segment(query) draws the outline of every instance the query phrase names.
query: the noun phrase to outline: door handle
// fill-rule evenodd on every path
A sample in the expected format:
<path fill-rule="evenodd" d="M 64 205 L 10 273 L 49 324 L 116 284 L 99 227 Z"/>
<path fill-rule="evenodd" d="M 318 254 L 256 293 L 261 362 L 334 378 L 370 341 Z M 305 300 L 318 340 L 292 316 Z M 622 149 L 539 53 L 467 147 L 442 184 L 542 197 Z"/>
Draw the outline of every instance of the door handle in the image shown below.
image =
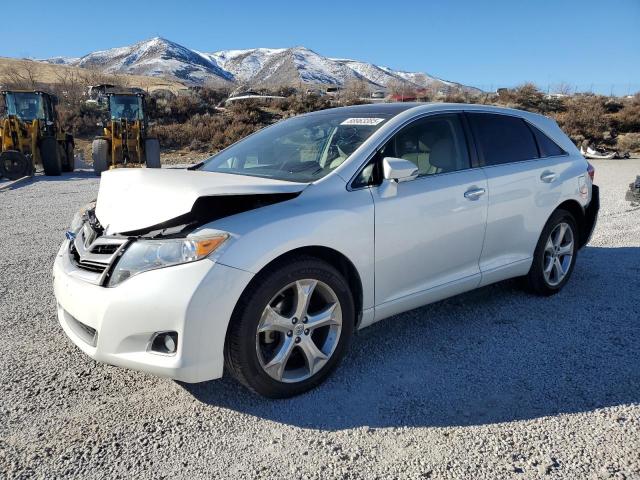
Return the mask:
<path fill-rule="evenodd" d="M 540 177 L 541 181 L 545 182 L 546 183 L 551 183 L 556 177 L 557 176 L 555 172 L 549 171 L 544 171 L 541 175 Z"/>
<path fill-rule="evenodd" d="M 471 188 L 464 193 L 464 197 L 469 200 L 473 201 L 478 199 L 487 191 L 483 188 Z"/>

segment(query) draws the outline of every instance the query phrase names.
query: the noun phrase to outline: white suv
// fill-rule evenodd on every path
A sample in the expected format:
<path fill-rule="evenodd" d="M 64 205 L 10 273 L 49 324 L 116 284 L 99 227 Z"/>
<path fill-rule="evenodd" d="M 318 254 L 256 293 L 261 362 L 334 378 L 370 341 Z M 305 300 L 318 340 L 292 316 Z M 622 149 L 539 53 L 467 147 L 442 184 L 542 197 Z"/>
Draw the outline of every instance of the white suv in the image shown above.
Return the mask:
<path fill-rule="evenodd" d="M 337 365 L 355 331 L 387 317 L 507 278 L 523 277 L 531 290 L 546 296 L 557 292 L 567 283 L 574 267 L 578 250 L 589 240 L 599 208 L 597 187 L 592 185 L 593 170 L 553 120 L 527 112 L 476 105 L 402 103 L 369 105 L 332 109 L 288 119 L 256 133 L 188 170 L 122 169 L 103 174 L 97 201 L 78 212 L 54 263 L 54 285 L 60 323 L 71 340 L 94 359 L 193 383 L 222 377 L 224 365 L 242 384 L 267 397 L 284 397 L 299 394 L 319 384 Z"/>

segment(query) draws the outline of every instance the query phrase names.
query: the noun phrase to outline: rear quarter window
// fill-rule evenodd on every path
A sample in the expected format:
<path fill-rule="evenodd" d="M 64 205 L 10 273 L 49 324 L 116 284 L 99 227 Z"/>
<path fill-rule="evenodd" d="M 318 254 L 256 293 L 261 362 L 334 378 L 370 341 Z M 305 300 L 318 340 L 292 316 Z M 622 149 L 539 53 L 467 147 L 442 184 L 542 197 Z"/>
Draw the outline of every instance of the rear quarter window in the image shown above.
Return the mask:
<path fill-rule="evenodd" d="M 546 135 L 536 127 L 532 125 L 529 125 L 537 141 L 540 152 L 540 156 L 544 158 L 548 157 L 564 155 L 567 153 Z"/>
<path fill-rule="evenodd" d="M 537 145 L 532 132 L 522 118 L 506 115 L 478 113 L 468 113 L 468 117 L 481 158 L 486 166 L 497 165 L 539 158 Z"/>

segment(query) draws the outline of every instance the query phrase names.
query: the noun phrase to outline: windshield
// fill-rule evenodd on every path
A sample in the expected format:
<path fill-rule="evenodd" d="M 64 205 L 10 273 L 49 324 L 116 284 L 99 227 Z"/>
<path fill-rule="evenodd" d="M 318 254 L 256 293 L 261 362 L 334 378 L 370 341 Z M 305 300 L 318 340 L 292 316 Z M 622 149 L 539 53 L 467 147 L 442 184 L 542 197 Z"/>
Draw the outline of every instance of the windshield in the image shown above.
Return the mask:
<path fill-rule="evenodd" d="M 142 99 L 140 96 L 130 95 L 111 95 L 109 98 L 110 105 L 109 106 L 112 120 L 126 119 L 127 120 L 142 120 Z"/>
<path fill-rule="evenodd" d="M 16 116 L 22 120 L 31 121 L 35 119 L 45 119 L 45 115 L 43 103 L 41 95 L 37 93 L 13 92 L 8 92 L 6 95 L 6 104 L 7 114 Z"/>
<path fill-rule="evenodd" d="M 388 116 L 378 114 L 372 115 L 337 113 L 323 113 L 293 118 L 283 121 L 264 129 L 224 150 L 206 161 L 200 169 L 208 171 L 265 177 L 296 182 L 310 182 L 323 177 L 338 167 L 370 136 L 387 120 Z"/>

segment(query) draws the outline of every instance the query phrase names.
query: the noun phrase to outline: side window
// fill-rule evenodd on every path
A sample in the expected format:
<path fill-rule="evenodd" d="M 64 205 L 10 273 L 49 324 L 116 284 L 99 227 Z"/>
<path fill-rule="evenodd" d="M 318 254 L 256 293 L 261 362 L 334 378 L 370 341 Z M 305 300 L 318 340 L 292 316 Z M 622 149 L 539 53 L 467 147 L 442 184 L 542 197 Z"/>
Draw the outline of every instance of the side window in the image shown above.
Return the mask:
<path fill-rule="evenodd" d="M 470 164 L 464 133 L 459 117 L 455 114 L 448 114 L 431 117 L 416 121 L 396 134 L 383 149 L 384 156 L 391 156 L 408 160 L 417 165 L 420 176 L 452 172 L 469 168 Z"/>
<path fill-rule="evenodd" d="M 539 147 L 541 157 L 549 157 L 563 155 L 567 153 L 545 134 L 533 125 L 528 125 L 533 132 Z"/>
<path fill-rule="evenodd" d="M 414 163 L 418 168 L 420 176 L 452 172 L 470 168 L 470 162 L 465 135 L 459 116 L 455 114 L 444 114 L 415 121 L 400 131 L 383 146 L 373 160 L 369 162 L 354 180 L 351 187 L 358 188 L 380 184 L 382 175 L 381 162 L 384 157 L 393 157 L 406 159 Z"/>
<path fill-rule="evenodd" d="M 520 118 L 506 115 L 479 113 L 468 113 L 468 117 L 479 149 L 485 165 L 490 166 L 539 158 L 538 151 L 534 137 L 524 120 Z"/>
<path fill-rule="evenodd" d="M 378 154 L 370 161 L 366 165 L 355 178 L 352 184 L 352 188 L 354 189 L 378 185 L 381 183 L 382 177 L 381 166 L 380 161 L 383 157 Z"/>

